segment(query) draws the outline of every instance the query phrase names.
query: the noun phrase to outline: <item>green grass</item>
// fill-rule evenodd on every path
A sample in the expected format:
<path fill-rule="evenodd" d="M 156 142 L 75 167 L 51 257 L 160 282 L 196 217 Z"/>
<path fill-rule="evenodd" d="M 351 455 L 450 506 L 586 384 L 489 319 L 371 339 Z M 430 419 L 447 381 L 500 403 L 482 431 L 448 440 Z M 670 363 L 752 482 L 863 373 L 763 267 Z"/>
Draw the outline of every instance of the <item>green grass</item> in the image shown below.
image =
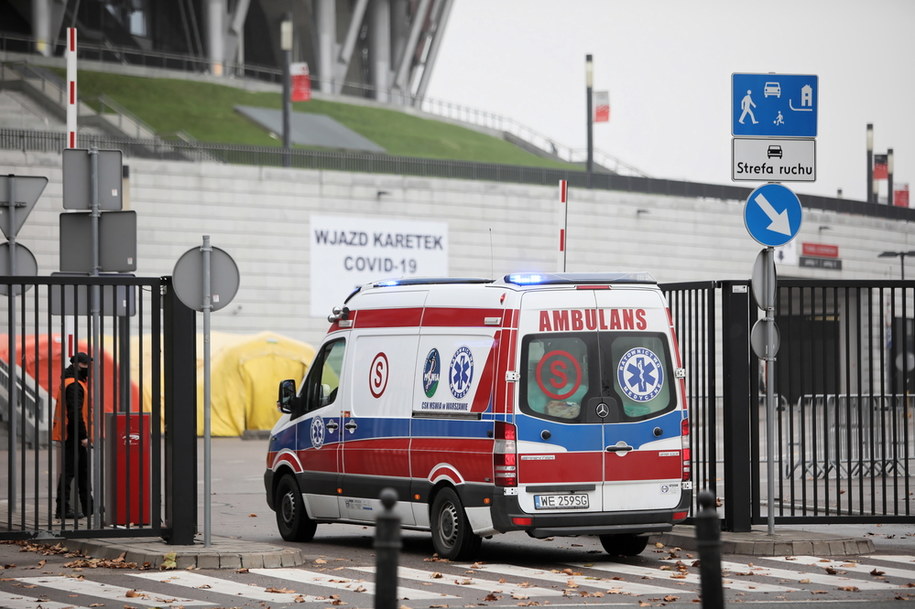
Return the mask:
<path fill-rule="evenodd" d="M 95 72 L 81 71 L 77 74 L 80 99 L 92 105 L 100 94 L 112 99 L 163 135 L 183 131 L 202 142 L 266 146 L 280 146 L 279 142 L 266 131 L 235 111 L 234 107 L 239 105 L 281 109 L 280 93 L 251 92 L 213 83 L 171 79 L 156 79 Z M 293 103 L 293 111 L 326 115 L 381 146 L 390 154 L 427 158 L 470 161 L 569 169 L 575 166 L 533 155 L 503 140 L 451 124 L 420 118 L 392 110 L 326 101 L 313 100 Z"/>

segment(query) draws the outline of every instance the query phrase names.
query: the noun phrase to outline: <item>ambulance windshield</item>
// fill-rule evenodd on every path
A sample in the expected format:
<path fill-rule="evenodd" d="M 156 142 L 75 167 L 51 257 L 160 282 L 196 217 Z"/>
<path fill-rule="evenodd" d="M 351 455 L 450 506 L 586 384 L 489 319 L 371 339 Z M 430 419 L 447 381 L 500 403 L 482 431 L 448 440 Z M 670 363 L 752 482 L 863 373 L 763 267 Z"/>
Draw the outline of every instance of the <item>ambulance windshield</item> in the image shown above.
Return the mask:
<path fill-rule="evenodd" d="M 537 417 L 567 422 L 622 422 L 642 420 L 667 412 L 675 407 L 676 392 L 671 389 L 672 377 L 666 340 L 662 334 L 640 332 L 558 333 L 527 336 L 522 343 L 523 372 L 520 401 L 522 411 Z M 609 406 L 609 412 L 600 417 L 597 405 L 603 403 Z"/>

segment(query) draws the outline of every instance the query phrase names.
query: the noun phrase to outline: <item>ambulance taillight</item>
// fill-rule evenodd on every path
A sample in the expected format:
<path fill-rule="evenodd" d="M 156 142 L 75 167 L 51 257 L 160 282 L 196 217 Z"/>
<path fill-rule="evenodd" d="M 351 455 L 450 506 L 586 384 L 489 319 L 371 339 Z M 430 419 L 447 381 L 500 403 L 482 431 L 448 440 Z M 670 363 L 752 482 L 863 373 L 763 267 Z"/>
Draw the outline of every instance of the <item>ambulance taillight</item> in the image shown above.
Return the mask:
<path fill-rule="evenodd" d="M 495 439 L 493 452 L 494 472 L 495 485 L 502 487 L 512 487 L 517 485 L 516 446 L 516 427 L 512 424 L 496 421 L 495 426 Z"/>
<path fill-rule="evenodd" d="M 689 433 L 690 427 L 689 422 L 689 418 L 683 418 L 681 421 L 681 439 L 682 471 L 682 481 L 689 481 L 691 478 L 691 450 L 689 446 Z"/>

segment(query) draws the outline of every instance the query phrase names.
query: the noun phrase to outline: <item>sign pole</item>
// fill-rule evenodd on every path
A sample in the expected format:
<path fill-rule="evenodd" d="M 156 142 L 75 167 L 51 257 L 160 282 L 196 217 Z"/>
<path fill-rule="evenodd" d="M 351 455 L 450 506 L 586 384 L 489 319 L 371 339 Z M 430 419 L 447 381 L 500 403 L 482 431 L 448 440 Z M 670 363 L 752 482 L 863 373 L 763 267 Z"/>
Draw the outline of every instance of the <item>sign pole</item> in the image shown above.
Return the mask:
<path fill-rule="evenodd" d="M 566 254 L 568 238 L 568 181 L 563 179 L 559 181 L 559 204 L 560 204 L 558 217 L 559 231 L 558 256 L 558 272 L 566 272 Z"/>
<path fill-rule="evenodd" d="M 92 353 L 90 362 L 92 386 L 92 410 L 96 429 L 100 430 L 103 424 L 102 405 L 99 396 L 100 381 L 99 376 L 101 333 L 101 307 L 100 286 L 96 284 L 90 287 L 91 301 L 90 308 L 92 328 Z M 97 148 L 93 147 L 89 149 L 90 173 L 90 199 L 91 207 L 90 216 L 91 246 L 92 250 L 90 277 L 99 277 L 100 266 L 99 259 L 99 222 L 100 218 L 99 185 L 99 157 Z M 100 492 L 102 486 L 101 459 L 95 458 L 93 462 L 93 486 L 96 492 Z M 90 506 L 94 528 L 101 528 L 101 514 L 99 510 L 93 510 Z"/>
<path fill-rule="evenodd" d="M 8 476 L 9 484 L 8 494 L 9 500 L 9 509 L 11 514 L 15 512 L 17 500 L 17 464 L 18 442 L 17 438 L 19 425 L 18 416 L 18 406 L 19 402 L 16 364 L 17 360 L 16 344 L 17 316 L 17 308 L 15 302 L 10 302 L 9 311 L 10 328 L 9 333 L 9 400 L 10 417 L 9 464 Z M 16 208 L 17 204 L 16 179 L 11 173 L 8 177 L 8 210 L 9 229 L 7 233 L 10 251 L 8 274 L 14 275 L 16 267 Z M 18 292 L 13 285 L 10 291 L 11 298 Z"/>
<path fill-rule="evenodd" d="M 766 303 L 767 336 L 766 360 L 766 394 L 767 440 L 766 444 L 767 460 L 767 528 L 769 535 L 774 535 L 774 496 L 775 492 L 774 443 L 775 425 L 774 418 L 776 409 L 775 400 L 775 373 L 776 349 L 775 302 L 774 301 Z M 774 254 L 774 248 L 770 246 L 765 249 L 766 267 L 774 267 L 775 263 Z M 764 274 L 764 289 L 766 294 L 777 293 L 774 286 L 766 285 L 774 278 L 774 274 Z"/>
<path fill-rule="evenodd" d="M 210 342 L 210 319 L 212 306 L 210 269 L 212 248 L 209 235 L 204 235 L 201 249 L 203 265 L 202 279 L 203 301 L 204 380 L 204 487 L 204 543 L 205 547 L 209 547 L 211 542 L 211 429 Z"/>

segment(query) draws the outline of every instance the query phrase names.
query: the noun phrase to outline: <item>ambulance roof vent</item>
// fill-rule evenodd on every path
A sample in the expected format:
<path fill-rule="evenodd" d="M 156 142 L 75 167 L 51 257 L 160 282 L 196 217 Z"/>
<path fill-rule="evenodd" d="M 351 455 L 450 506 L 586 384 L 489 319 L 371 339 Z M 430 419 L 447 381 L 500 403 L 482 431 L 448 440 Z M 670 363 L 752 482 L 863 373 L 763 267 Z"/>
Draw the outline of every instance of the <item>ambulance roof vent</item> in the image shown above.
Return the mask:
<path fill-rule="evenodd" d="M 634 272 L 563 273 L 514 273 L 507 275 L 503 278 L 505 283 L 517 285 L 564 285 L 587 284 L 656 284 L 656 280 L 647 272 L 638 271 Z"/>

